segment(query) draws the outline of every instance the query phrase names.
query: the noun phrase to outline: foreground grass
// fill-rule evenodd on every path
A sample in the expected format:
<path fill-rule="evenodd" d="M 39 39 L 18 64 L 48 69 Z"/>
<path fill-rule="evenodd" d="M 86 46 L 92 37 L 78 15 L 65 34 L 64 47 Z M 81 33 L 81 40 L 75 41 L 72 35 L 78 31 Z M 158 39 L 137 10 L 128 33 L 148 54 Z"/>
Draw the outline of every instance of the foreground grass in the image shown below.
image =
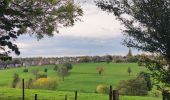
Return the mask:
<path fill-rule="evenodd" d="M 41 90 L 30 90 L 26 89 L 25 92 L 25 96 L 26 100 L 34 100 L 34 94 L 38 94 L 38 100 L 64 100 L 65 95 L 69 96 L 68 97 L 68 100 L 74 100 L 74 92 L 69 92 L 57 91 Z M 22 89 L 21 91 L 21 89 L 17 89 L 7 88 L 4 87 L 0 89 L 0 100 L 21 100 Z M 78 93 L 78 100 L 109 100 L 108 97 L 108 95 L 103 94 L 87 93 Z M 120 100 L 162 100 L 158 98 L 149 97 L 145 97 L 131 96 L 130 96 L 122 96 L 121 95 Z"/>

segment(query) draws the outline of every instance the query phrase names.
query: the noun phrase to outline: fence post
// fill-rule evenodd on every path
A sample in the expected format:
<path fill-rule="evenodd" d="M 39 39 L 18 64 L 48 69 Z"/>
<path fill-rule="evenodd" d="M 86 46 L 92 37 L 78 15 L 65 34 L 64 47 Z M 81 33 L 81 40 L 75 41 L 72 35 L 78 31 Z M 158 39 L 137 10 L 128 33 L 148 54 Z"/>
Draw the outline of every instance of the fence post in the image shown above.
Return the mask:
<path fill-rule="evenodd" d="M 118 90 L 113 90 L 112 94 L 113 92 L 113 100 L 119 100 L 119 94 Z"/>
<path fill-rule="evenodd" d="M 35 100 L 37 100 L 37 94 L 35 94 Z"/>
<path fill-rule="evenodd" d="M 65 95 L 65 100 L 67 100 L 67 95 Z"/>
<path fill-rule="evenodd" d="M 24 79 L 22 79 L 22 100 L 26 99 L 25 98 L 24 87 Z"/>
<path fill-rule="evenodd" d="M 110 86 L 109 96 L 109 100 L 112 100 L 112 94 L 113 96 L 112 91 L 112 86 Z"/>
<path fill-rule="evenodd" d="M 77 91 L 75 91 L 75 100 L 77 100 Z"/>

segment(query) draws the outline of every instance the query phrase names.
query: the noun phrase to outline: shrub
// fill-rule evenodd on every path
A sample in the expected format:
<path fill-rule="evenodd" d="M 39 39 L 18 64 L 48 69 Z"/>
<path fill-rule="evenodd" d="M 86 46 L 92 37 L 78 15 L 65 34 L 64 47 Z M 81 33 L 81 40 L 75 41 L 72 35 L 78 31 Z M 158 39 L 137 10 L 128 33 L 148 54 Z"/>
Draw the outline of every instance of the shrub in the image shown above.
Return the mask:
<path fill-rule="evenodd" d="M 103 85 L 98 85 L 96 89 L 96 92 L 99 93 L 108 94 L 109 92 L 109 88 Z"/>
<path fill-rule="evenodd" d="M 58 81 L 56 79 L 48 78 L 40 78 L 36 80 L 33 84 L 33 88 L 36 89 L 44 89 L 55 90 L 56 89 L 58 85 Z"/>
<path fill-rule="evenodd" d="M 161 95 L 161 91 L 157 90 L 154 90 L 149 92 L 149 96 L 157 97 L 161 97 L 162 93 Z"/>
<path fill-rule="evenodd" d="M 151 90 L 153 86 L 151 80 L 151 75 L 149 73 L 145 72 L 144 73 L 143 71 L 139 73 L 138 76 L 139 77 L 143 78 L 144 80 L 145 78 L 145 82 L 146 80 L 148 90 L 151 91 Z"/>
<path fill-rule="evenodd" d="M 124 62 L 124 61 L 120 59 L 116 59 L 115 62 L 116 63 L 120 63 Z"/>
<path fill-rule="evenodd" d="M 46 68 L 45 67 L 44 72 L 47 73 L 48 69 Z"/>
<path fill-rule="evenodd" d="M 121 95 L 128 95 L 133 96 L 131 95 L 136 96 L 143 96 L 147 95 L 148 91 L 147 85 L 145 79 L 144 79 L 140 77 L 136 77 L 138 78 L 128 80 L 126 81 L 121 81 L 118 86 L 117 88 L 119 91 Z"/>
<path fill-rule="evenodd" d="M 47 78 L 47 73 L 43 72 L 38 72 L 36 76 L 36 79 L 43 78 Z"/>
<path fill-rule="evenodd" d="M 28 69 L 23 69 L 23 72 L 26 72 L 24 73 L 28 72 Z"/>
<path fill-rule="evenodd" d="M 16 72 L 13 76 L 12 87 L 12 88 L 16 88 L 16 87 L 20 80 L 19 76 Z"/>

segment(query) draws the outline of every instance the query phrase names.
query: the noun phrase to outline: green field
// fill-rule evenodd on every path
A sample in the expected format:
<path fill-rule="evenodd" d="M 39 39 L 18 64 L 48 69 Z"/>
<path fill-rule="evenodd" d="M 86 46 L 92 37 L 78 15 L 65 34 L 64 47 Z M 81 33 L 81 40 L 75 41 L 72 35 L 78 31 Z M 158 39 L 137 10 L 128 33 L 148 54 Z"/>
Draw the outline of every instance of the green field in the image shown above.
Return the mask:
<path fill-rule="evenodd" d="M 137 64 L 133 63 L 109 63 L 111 64 L 103 63 L 79 63 L 81 64 L 77 64 L 73 65 L 73 69 L 71 71 L 71 75 L 65 78 L 65 81 L 62 81 L 58 76 L 59 82 L 59 86 L 57 90 L 56 91 L 40 90 L 27 90 L 27 96 L 31 98 L 32 93 L 38 93 L 38 94 L 43 96 L 43 98 L 47 97 L 54 97 L 58 100 L 63 100 L 64 95 L 68 94 L 69 96 L 70 94 L 70 98 L 73 98 L 74 94 L 74 92 L 72 91 L 78 90 L 80 97 L 79 95 L 80 100 L 94 100 L 93 97 L 97 100 L 108 100 L 108 95 L 99 94 L 95 94 L 94 92 L 96 88 L 97 85 L 102 84 L 107 85 L 107 86 L 111 85 L 115 88 L 117 86 L 120 80 L 126 80 L 135 77 L 138 72 L 143 71 L 147 71 L 146 68 L 142 67 L 138 67 Z M 27 80 L 28 78 L 32 78 L 35 76 L 32 74 L 32 70 L 37 69 L 41 70 L 42 71 L 46 68 L 48 68 L 48 77 L 57 77 L 57 74 L 53 69 L 54 66 L 50 65 L 51 66 L 33 66 L 28 68 L 29 72 L 24 74 L 23 69 L 25 68 L 17 68 L 5 70 L 0 70 L 0 79 L 1 77 L 0 85 L 3 89 L 0 89 L 0 96 L 4 96 L 15 97 L 19 96 L 22 94 L 18 91 L 22 91 L 19 89 L 11 89 L 9 88 L 12 81 L 12 77 L 14 73 L 18 73 L 20 77 L 20 78 L 24 78 Z M 159 98 L 147 97 L 139 97 L 121 96 L 121 100 L 160 100 Z M 104 67 L 104 73 L 100 76 L 96 71 L 96 67 Z M 132 71 L 132 73 L 130 77 L 127 72 L 127 71 L 128 67 L 131 67 Z M 71 100 L 73 99 L 68 99 Z"/>

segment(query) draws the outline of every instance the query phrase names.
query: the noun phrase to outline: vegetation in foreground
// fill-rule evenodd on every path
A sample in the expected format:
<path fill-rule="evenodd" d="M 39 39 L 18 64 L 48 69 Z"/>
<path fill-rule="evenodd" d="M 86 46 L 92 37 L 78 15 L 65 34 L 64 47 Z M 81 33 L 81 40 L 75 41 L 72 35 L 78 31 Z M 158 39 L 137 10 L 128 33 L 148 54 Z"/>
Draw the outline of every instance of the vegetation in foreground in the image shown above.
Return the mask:
<path fill-rule="evenodd" d="M 65 95 L 67 95 L 69 99 L 70 100 L 74 100 L 74 92 L 55 91 L 45 90 L 29 90 L 31 89 L 27 90 L 26 88 L 25 92 L 25 96 L 26 100 L 33 100 L 34 96 L 34 94 L 38 94 L 38 100 L 64 100 Z M 0 100 L 17 100 L 21 98 L 21 91 L 23 90 L 19 89 L 5 88 L 1 88 L 0 91 Z M 88 93 L 78 93 L 78 99 L 81 100 L 108 100 L 108 95 L 104 94 Z M 149 97 L 132 96 L 122 96 L 121 95 L 120 100 L 160 100 L 159 98 Z"/>

